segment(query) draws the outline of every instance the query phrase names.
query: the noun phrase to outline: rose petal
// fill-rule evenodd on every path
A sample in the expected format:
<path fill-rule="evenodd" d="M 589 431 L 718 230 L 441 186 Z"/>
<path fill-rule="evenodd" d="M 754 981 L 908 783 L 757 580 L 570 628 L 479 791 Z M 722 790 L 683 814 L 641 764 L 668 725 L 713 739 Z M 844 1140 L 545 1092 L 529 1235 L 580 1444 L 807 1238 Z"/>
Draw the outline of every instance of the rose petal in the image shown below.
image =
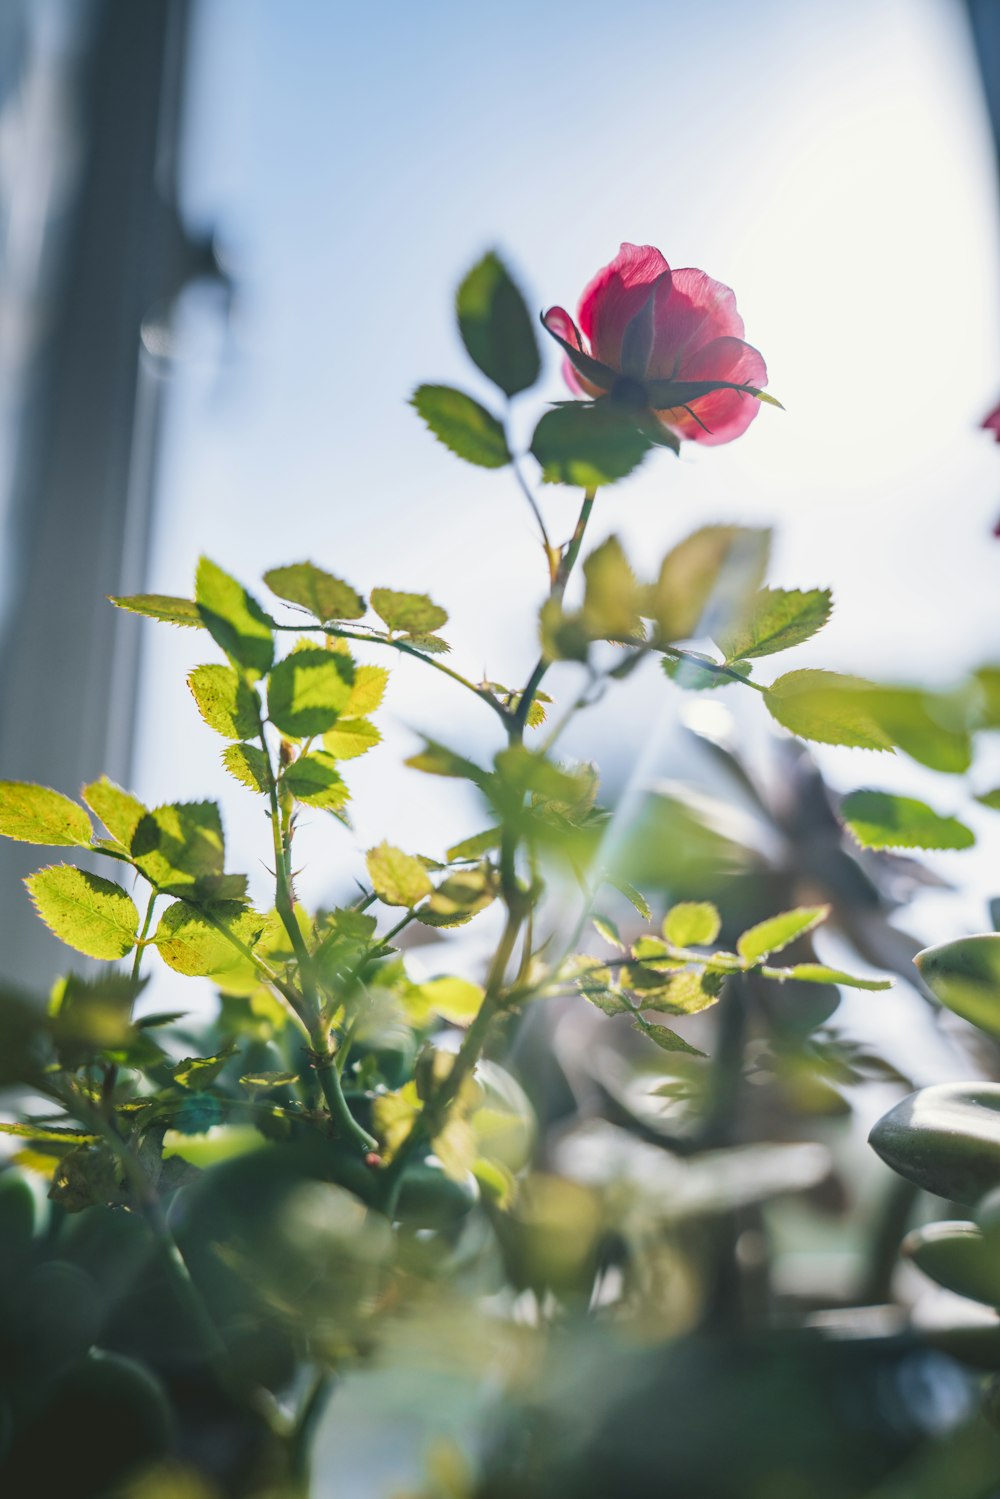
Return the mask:
<path fill-rule="evenodd" d="M 660 252 L 652 246 L 638 246 L 623 242 L 617 257 L 597 274 L 585 289 L 578 308 L 579 325 L 584 336 L 589 339 L 594 355 L 604 363 L 618 368 L 625 327 L 645 303 L 649 287 L 660 277 L 669 273 L 669 266 Z"/>
<path fill-rule="evenodd" d="M 744 338 L 744 324 L 737 310 L 735 296 L 731 289 L 694 268 L 683 268 L 673 273 L 673 292 L 668 301 L 658 303 L 656 331 L 649 372 L 651 378 L 674 378 L 687 374 L 687 360 L 702 347 L 720 337 Z"/>
<path fill-rule="evenodd" d="M 721 445 L 743 434 L 757 415 L 760 404 L 756 398 L 740 391 L 719 390 L 693 400 L 689 411 L 682 408 L 656 412 L 662 422 L 680 436 L 708 446 Z M 741 339 L 727 336 L 715 339 L 701 348 L 685 362 L 683 374 L 686 379 L 715 379 L 762 388 L 768 383 L 766 365 L 759 351 Z"/>

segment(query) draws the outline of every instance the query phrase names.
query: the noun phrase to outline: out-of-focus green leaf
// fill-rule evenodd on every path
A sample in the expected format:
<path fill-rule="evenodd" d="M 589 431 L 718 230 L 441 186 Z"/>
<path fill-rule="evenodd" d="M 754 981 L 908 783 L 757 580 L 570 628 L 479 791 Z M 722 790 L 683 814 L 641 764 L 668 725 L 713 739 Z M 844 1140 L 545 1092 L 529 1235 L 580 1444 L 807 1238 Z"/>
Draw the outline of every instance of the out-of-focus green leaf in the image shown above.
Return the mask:
<path fill-rule="evenodd" d="M 447 612 L 424 594 L 404 592 L 383 588 L 372 589 L 371 600 L 372 607 L 391 631 L 413 636 L 430 634 L 442 627 L 448 620 Z"/>
<path fill-rule="evenodd" d="M 458 289 L 456 307 L 461 337 L 470 356 L 479 369 L 510 398 L 534 385 L 540 371 L 540 357 L 534 324 L 519 290 L 496 252 L 490 251 L 469 272 Z"/>
<path fill-rule="evenodd" d="M 0 781 L 0 834 L 17 841 L 50 846 L 89 846 L 94 831 L 90 818 L 85 810 L 67 797 L 49 788 L 33 783 L 17 781 Z"/>
<path fill-rule="evenodd" d="M 138 913 L 132 899 L 120 885 L 69 865 L 62 864 L 42 869 L 27 878 L 25 882 L 40 917 L 53 933 L 68 945 L 90 957 L 108 961 L 124 957 L 134 946 L 138 929 Z"/>
<path fill-rule="evenodd" d="M 737 679 L 734 673 L 746 680 L 751 677 L 752 667 L 750 662 L 736 661 L 730 664 L 728 670 L 720 670 L 720 664 L 704 654 L 689 649 L 677 656 L 664 655 L 661 659 L 661 666 L 667 676 L 685 690 L 701 691 L 715 689 L 732 685 Z"/>
<path fill-rule="evenodd" d="M 294 651 L 275 666 L 268 679 L 268 711 L 271 721 L 285 734 L 293 738 L 305 738 L 321 734 L 334 727 L 349 699 L 353 682 L 353 664 L 350 658 L 340 653 L 316 647 L 306 647 Z"/>
<path fill-rule="evenodd" d="M 861 978 L 823 964 L 815 963 L 801 963 L 786 968 L 776 969 L 766 968 L 762 970 L 765 976 L 783 982 L 791 980 L 824 985 L 835 984 L 862 990 L 880 991 L 892 988 L 892 981 L 887 979 L 871 979 Z"/>
<path fill-rule="evenodd" d="M 368 852 L 366 859 L 369 876 L 376 894 L 385 904 L 412 908 L 432 892 L 433 887 L 426 870 L 420 861 L 388 843 L 384 842 Z"/>
<path fill-rule="evenodd" d="M 829 589 L 816 589 L 807 591 L 763 588 L 755 595 L 745 616 L 733 620 L 729 627 L 715 635 L 716 642 L 729 662 L 766 656 L 799 644 L 811 638 L 825 625 L 831 613 L 832 599 Z"/>
<path fill-rule="evenodd" d="M 650 590 L 645 612 L 655 620 L 661 640 L 676 641 L 720 633 L 729 628 L 733 620 L 746 616 L 749 601 L 759 592 L 769 559 L 771 532 L 733 526 L 706 526 L 683 540 L 665 556 L 656 582 Z"/>
<path fill-rule="evenodd" d="M 841 804 L 840 816 L 862 848 L 962 849 L 974 845 L 975 837 L 971 830 L 955 818 L 938 814 L 921 801 L 875 790 L 859 790 L 848 795 Z"/>
<path fill-rule="evenodd" d="M 460 1025 L 468 1025 L 479 1011 L 484 997 L 484 991 L 481 986 L 459 977 L 445 976 L 428 981 L 419 986 L 419 994 L 429 1010 L 449 1022 Z"/>
<path fill-rule="evenodd" d="M 274 644 L 271 622 L 258 603 L 239 583 L 208 558 L 202 557 L 198 565 L 196 576 L 196 600 L 200 619 L 233 664 L 255 678 L 268 673 L 274 658 Z"/>
<path fill-rule="evenodd" d="M 894 742 L 876 716 L 874 699 L 878 689 L 863 679 L 823 670 L 805 669 L 785 674 L 766 690 L 764 697 L 767 707 L 777 722 L 801 738 L 823 743 L 892 752 Z"/>
<path fill-rule="evenodd" d="M 406 760 L 405 765 L 426 773 L 445 777 L 468 780 L 485 790 L 491 780 L 490 774 L 465 757 L 434 740 L 426 739 L 424 749 Z"/>
<path fill-rule="evenodd" d="M 131 1011 L 140 987 L 125 973 L 107 971 L 90 980 L 71 974 L 57 981 L 50 996 L 49 1011 L 51 1033 L 59 1055 L 65 1066 L 77 1066 L 84 1056 L 95 1051 L 112 1050 L 126 1046 L 133 1033 Z"/>
<path fill-rule="evenodd" d="M 972 1222 L 952 1221 L 939 1221 L 923 1225 L 909 1233 L 901 1246 L 903 1254 L 913 1261 L 923 1273 L 956 1295 L 1000 1307 L 1000 1258 L 997 1254 L 997 1245 Z"/>
<path fill-rule="evenodd" d="M 352 620 L 360 618 L 367 610 L 364 601 L 350 585 L 326 572 L 309 561 L 268 570 L 264 575 L 265 584 L 279 597 L 306 610 L 321 623 L 333 620 Z"/>
<path fill-rule="evenodd" d="M 638 1029 L 664 1051 L 681 1053 L 701 1057 L 705 1054 L 687 1042 L 675 1032 L 662 1024 L 647 1022 L 641 1024 L 636 1021 L 636 1029 Z"/>
<path fill-rule="evenodd" d="M 718 909 L 710 902 L 683 902 L 673 906 L 664 919 L 663 931 L 667 941 L 679 947 L 702 946 L 715 942 L 721 928 L 721 918 Z"/>
<path fill-rule="evenodd" d="M 1000 1184 L 1000 1083 L 939 1083 L 910 1094 L 879 1120 L 868 1137 L 875 1151 L 891 1168 L 926 1191 L 959 1202 L 974 1203 Z"/>
<path fill-rule="evenodd" d="M 482 866 L 453 872 L 434 890 L 427 902 L 419 907 L 416 914 L 424 925 L 447 928 L 463 925 L 492 902 L 496 895 L 494 875 Z"/>
<path fill-rule="evenodd" d="M 163 622 L 186 627 L 204 628 L 204 624 L 195 601 L 178 597 L 153 594 L 141 594 L 132 596 L 109 596 L 109 601 L 121 609 Z"/>
<path fill-rule="evenodd" d="M 871 710 L 881 728 L 895 745 L 921 764 L 946 773 L 961 774 L 968 770 L 972 759 L 971 738 L 969 730 L 969 704 L 961 694 L 953 695 L 932 694 L 911 688 L 881 686 L 875 689 L 871 700 Z"/>
<path fill-rule="evenodd" d="M 583 565 L 585 584 L 583 619 L 587 631 L 594 639 L 626 639 L 641 631 L 639 611 L 639 587 L 620 541 L 616 536 L 610 536 L 587 557 Z"/>
<path fill-rule="evenodd" d="M 991 1035 L 1000 1036 L 1000 934 L 988 933 L 958 939 L 925 949 L 918 953 L 914 961 L 924 981 L 941 1004 Z"/>
<path fill-rule="evenodd" d="M 530 451 L 541 465 L 543 480 L 589 489 L 610 485 L 632 473 L 650 450 L 652 443 L 642 430 L 633 412 L 609 399 L 592 402 L 570 402 L 547 411 L 536 426 Z"/>
<path fill-rule="evenodd" d="M 829 914 L 830 906 L 825 905 L 816 907 L 803 907 L 779 914 L 753 926 L 742 934 L 737 943 L 737 950 L 741 958 L 748 962 L 753 963 L 782 949 L 824 921 Z"/>
<path fill-rule="evenodd" d="M 219 664 L 209 664 L 194 668 L 188 677 L 188 684 L 202 718 L 209 726 L 226 738 L 237 740 L 249 738 L 259 731 L 258 698 L 239 673 L 231 667 Z"/>
<path fill-rule="evenodd" d="M 511 458 L 502 424 L 478 402 L 463 392 L 449 386 L 425 384 L 418 387 L 412 398 L 411 403 L 435 437 L 455 455 L 475 465 L 491 469 L 509 464 Z"/>

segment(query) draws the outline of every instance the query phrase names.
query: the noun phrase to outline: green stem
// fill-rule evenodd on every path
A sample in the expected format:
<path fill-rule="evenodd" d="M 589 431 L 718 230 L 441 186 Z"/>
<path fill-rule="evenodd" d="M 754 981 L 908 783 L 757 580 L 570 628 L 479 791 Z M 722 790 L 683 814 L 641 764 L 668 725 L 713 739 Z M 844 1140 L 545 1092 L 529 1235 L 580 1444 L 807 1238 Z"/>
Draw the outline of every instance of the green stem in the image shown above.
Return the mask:
<path fill-rule="evenodd" d="M 155 903 L 160 891 L 153 887 L 150 892 L 141 929 L 137 940 L 131 975 L 131 980 L 133 984 L 137 983 L 139 977 L 144 948 L 151 924 Z"/>
<path fill-rule="evenodd" d="M 331 1371 L 323 1369 L 318 1371 L 304 1399 L 288 1438 L 290 1476 L 297 1489 L 305 1499 L 308 1494 L 313 1440 L 317 1426 L 336 1385 L 336 1377 Z"/>
<path fill-rule="evenodd" d="M 678 661 L 690 663 L 694 668 L 735 681 L 753 689 L 762 694 L 767 692 L 767 687 L 748 678 L 726 665 L 700 659 L 690 652 L 674 647 L 662 645 L 653 648 Z"/>

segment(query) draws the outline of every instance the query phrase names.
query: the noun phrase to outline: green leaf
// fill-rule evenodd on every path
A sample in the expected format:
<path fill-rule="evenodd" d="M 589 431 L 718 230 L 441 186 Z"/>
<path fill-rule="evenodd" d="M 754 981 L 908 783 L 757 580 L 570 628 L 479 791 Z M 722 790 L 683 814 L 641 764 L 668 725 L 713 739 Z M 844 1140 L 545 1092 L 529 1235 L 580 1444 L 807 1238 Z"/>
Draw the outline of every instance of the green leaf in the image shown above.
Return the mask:
<path fill-rule="evenodd" d="M 681 947 L 708 945 L 715 942 L 721 928 L 721 918 L 718 909 L 710 902 L 685 902 L 675 905 L 667 914 L 663 923 L 663 933 L 669 943 Z"/>
<path fill-rule="evenodd" d="M 876 1153 L 895 1171 L 926 1191 L 960 1202 L 974 1203 L 1000 1184 L 1000 1083 L 937 1083 L 909 1095 L 879 1120 L 868 1138 Z"/>
<path fill-rule="evenodd" d="M 649 921 L 652 917 L 652 911 L 649 903 L 640 891 L 626 881 L 613 877 L 605 873 L 603 881 L 619 891 L 645 921 Z"/>
<path fill-rule="evenodd" d="M 497 254 L 491 251 L 469 272 L 459 287 L 456 304 L 460 334 L 470 356 L 479 369 L 510 398 L 535 384 L 540 372 L 540 357 L 534 325 L 520 292 Z"/>
<path fill-rule="evenodd" d="M 729 662 L 768 655 L 802 643 L 816 634 L 828 621 L 832 607 L 832 599 L 829 589 L 817 589 L 806 591 L 763 588 L 751 602 L 751 607 L 744 618 L 733 621 L 729 628 L 716 635 L 716 641 Z"/>
<path fill-rule="evenodd" d="M 541 466 L 543 480 L 588 489 L 609 485 L 627 476 L 637 468 L 653 445 L 628 409 L 607 400 L 571 402 L 547 411 L 536 426 L 531 445 L 531 452 Z"/>
<path fill-rule="evenodd" d="M 407 766 L 429 774 L 450 778 L 465 779 L 482 788 L 487 787 L 491 781 L 490 774 L 471 761 L 434 740 L 426 739 L 424 749 L 404 762 Z"/>
<path fill-rule="evenodd" d="M 732 526 L 706 526 L 684 539 L 666 555 L 644 611 L 655 620 L 660 637 L 668 642 L 721 633 L 746 614 L 749 601 L 759 592 L 769 560 L 770 531 Z"/>
<path fill-rule="evenodd" d="M 293 738 L 312 737 L 333 728 L 348 702 L 353 682 L 353 664 L 350 658 L 341 653 L 314 647 L 307 647 L 294 651 L 271 670 L 268 682 L 268 710 L 271 721 L 284 733 Z"/>
<path fill-rule="evenodd" d="M 187 976 L 220 977 L 245 968 L 249 975 L 253 973 L 252 965 L 225 934 L 229 933 L 251 949 L 260 937 L 265 925 L 264 917 L 235 903 L 219 902 L 206 907 L 206 915 L 182 901 L 176 901 L 163 912 L 152 940 L 164 962 L 174 971 Z"/>
<path fill-rule="evenodd" d="M 433 887 L 426 870 L 420 861 L 384 841 L 366 854 L 367 869 L 375 892 L 384 904 L 412 908 L 432 892 Z"/>
<path fill-rule="evenodd" d="M 229 773 L 238 781 L 249 789 L 261 794 L 267 794 L 269 787 L 269 770 L 267 758 L 261 749 L 248 743 L 229 744 L 222 753 L 222 762 Z"/>
<path fill-rule="evenodd" d="M 68 1145 L 94 1142 L 98 1137 L 71 1127 L 37 1124 L 30 1121 L 20 1122 L 0 1121 L 0 1133 L 11 1136 L 47 1143 Z"/>
<path fill-rule="evenodd" d="M 1000 811 L 1000 788 L 995 788 L 980 794 L 975 797 L 976 801 L 991 810 L 996 810 Z"/>
<path fill-rule="evenodd" d="M 235 740 L 251 737 L 259 731 L 259 708 L 257 696 L 235 669 L 221 664 L 196 666 L 189 675 L 187 681 L 199 711 L 206 724 L 224 737 Z"/>
<path fill-rule="evenodd" d="M 336 727 L 324 735 L 324 747 L 334 759 L 340 760 L 353 759 L 365 753 L 379 744 L 382 738 L 380 730 L 370 720 L 363 718 L 341 718 Z"/>
<path fill-rule="evenodd" d="M 592 918 L 594 928 L 606 943 L 620 951 L 625 951 L 625 946 L 616 924 L 608 917 L 596 913 Z"/>
<path fill-rule="evenodd" d="M 208 898 L 217 891 L 224 869 L 224 839 L 218 806 L 213 802 L 168 804 L 154 809 L 141 818 L 131 839 L 130 850 L 136 865 L 151 883 L 166 892 L 184 895 L 199 893 Z"/>
<path fill-rule="evenodd" d="M 992 1035 L 1000 1037 L 1000 934 L 989 933 L 956 939 L 918 952 L 914 961 L 924 981 L 939 1002 L 966 1020 Z"/>
<path fill-rule="evenodd" d="M 819 984 L 836 984 L 861 990 L 876 991 L 886 990 L 892 987 L 892 981 L 887 979 L 874 980 L 857 977 L 840 970 L 817 963 L 802 963 L 783 969 L 773 970 L 765 968 L 763 972 L 766 977 L 782 982 L 793 980 Z"/>
<path fill-rule="evenodd" d="M 798 938 L 822 923 L 829 916 L 830 906 L 825 905 L 814 907 L 804 907 L 781 913 L 753 926 L 742 934 L 737 943 L 737 952 L 747 963 L 754 963 L 776 951 L 783 949 Z"/>
<path fill-rule="evenodd" d="M 881 725 L 875 711 L 877 690 L 872 683 L 860 678 L 824 670 L 806 669 L 782 675 L 764 694 L 765 703 L 777 722 L 799 737 L 823 743 L 881 751 L 892 751 L 893 739 Z"/>
<path fill-rule="evenodd" d="M 138 929 L 138 913 L 132 899 L 120 885 L 69 865 L 62 864 L 43 868 L 27 878 L 25 882 L 40 917 L 53 933 L 68 946 L 93 958 L 109 961 L 124 957 L 134 946 Z"/>
<path fill-rule="evenodd" d="M 235 1046 L 230 1046 L 217 1054 L 209 1057 L 190 1057 L 182 1059 L 173 1069 L 173 1078 L 182 1086 L 194 1092 L 204 1091 L 214 1082 L 235 1052 Z"/>
<path fill-rule="evenodd" d="M 942 850 L 968 848 L 976 842 L 973 832 L 956 818 L 940 815 L 921 801 L 875 790 L 859 790 L 848 795 L 841 804 L 840 813 L 842 819 L 860 845 L 869 849 L 910 848 Z"/>
<path fill-rule="evenodd" d="M 664 655 L 661 661 L 662 668 L 667 676 L 683 689 L 697 691 L 709 690 L 733 685 L 735 679 L 732 673 L 737 672 L 745 681 L 751 677 L 753 663 L 737 661 L 729 664 L 729 670 L 723 670 L 717 661 L 701 653 L 688 649 L 676 657 Z"/>
<path fill-rule="evenodd" d="M 365 602 L 349 584 L 331 575 L 309 561 L 269 570 L 264 575 L 265 584 L 279 597 L 306 610 L 321 623 L 334 620 L 353 620 L 362 617 L 366 611 Z"/>
<path fill-rule="evenodd" d="M 653 993 L 645 993 L 641 990 L 634 996 L 640 1009 L 681 1015 L 698 1013 L 718 1002 L 726 976 L 706 972 L 699 968 L 686 968 L 672 974 Z"/>
<path fill-rule="evenodd" d="M 196 574 L 196 598 L 201 621 L 233 664 L 255 677 L 268 673 L 274 658 L 274 645 L 271 622 L 258 603 L 237 581 L 206 557 L 201 557 Z"/>
<path fill-rule="evenodd" d="M 241 1076 L 239 1080 L 241 1086 L 253 1093 L 269 1091 L 278 1088 L 286 1088 L 292 1086 L 299 1081 L 299 1075 L 293 1072 L 281 1071 L 259 1071 Z"/>
<path fill-rule="evenodd" d="M 168 623 L 186 627 L 203 628 L 204 624 L 197 605 L 193 600 L 171 596 L 152 594 L 141 594 L 132 596 L 109 596 L 109 601 L 115 606 L 127 611 Z"/>
<path fill-rule="evenodd" d="M 50 846 L 89 846 L 93 834 L 91 821 L 86 811 L 63 794 L 34 783 L 15 781 L 0 781 L 0 834 L 17 841 Z"/>
<path fill-rule="evenodd" d="M 469 837 L 450 847 L 445 853 L 450 864 L 472 859 L 478 859 L 495 848 L 499 847 L 502 840 L 502 828 L 492 827 Z"/>
<path fill-rule="evenodd" d="M 585 559 L 583 566 L 585 585 L 583 620 L 590 637 L 597 639 L 623 639 L 642 632 L 639 614 L 639 587 L 620 541 L 616 536 L 610 536 Z"/>
<path fill-rule="evenodd" d="M 290 764 L 282 774 L 281 785 L 299 801 L 332 812 L 337 812 L 347 803 L 350 794 L 337 768 L 334 756 L 326 751 L 314 751 L 301 756 Z"/>
<path fill-rule="evenodd" d="M 83 800 L 100 819 L 111 836 L 125 848 L 129 848 L 135 829 L 147 810 L 139 800 L 106 777 L 102 778 L 83 787 L 82 792 Z"/>
<path fill-rule="evenodd" d="M 869 707 L 878 724 L 896 746 L 921 764 L 946 773 L 962 774 L 970 768 L 972 756 L 968 701 L 960 694 L 948 695 L 927 693 L 913 688 L 879 686 L 873 690 Z"/>
<path fill-rule="evenodd" d="M 462 925 L 492 902 L 496 894 L 494 877 L 485 867 L 479 867 L 455 871 L 435 889 L 426 903 L 420 906 L 416 914 L 423 925 L 446 928 Z"/>
<path fill-rule="evenodd" d="M 705 1053 L 696 1048 L 679 1036 L 676 1032 L 661 1024 L 646 1022 L 641 1023 L 637 1021 L 634 1026 L 664 1051 L 704 1057 Z"/>
<path fill-rule="evenodd" d="M 547 661 L 566 660 L 586 662 L 592 638 L 581 613 L 566 612 L 559 597 L 549 597 L 541 607 L 539 617 L 539 638 L 543 654 Z"/>
<path fill-rule="evenodd" d="M 419 986 L 419 996 L 430 1011 L 450 1023 L 466 1026 L 474 1019 L 482 1005 L 484 994 L 482 987 L 462 978 L 449 976 L 433 979 Z"/>
<path fill-rule="evenodd" d="M 385 668 L 369 665 L 355 665 L 355 672 L 350 695 L 344 709 L 343 718 L 355 719 L 368 717 L 381 706 L 389 678 L 389 672 Z"/>
<path fill-rule="evenodd" d="M 85 979 L 73 974 L 56 982 L 50 999 L 49 1012 L 52 1036 L 64 1065 L 77 1066 L 84 1055 L 96 1051 L 120 1049 L 128 1044 L 133 1035 L 132 1008 L 141 986 L 124 973 L 107 971 L 92 979 Z"/>
<path fill-rule="evenodd" d="M 448 621 L 448 613 L 424 594 L 401 592 L 384 588 L 376 588 L 371 593 L 371 606 L 391 631 L 417 636 L 433 633 Z"/>
<path fill-rule="evenodd" d="M 436 438 L 455 455 L 475 465 L 490 469 L 502 467 L 510 462 L 511 458 L 502 424 L 488 411 L 470 396 L 452 387 L 426 384 L 418 387 L 410 401 Z"/>
<path fill-rule="evenodd" d="M 922 1272 L 954 1294 L 1000 1308 L 1000 1268 L 994 1239 L 985 1235 L 973 1222 L 953 1221 L 936 1221 L 912 1230 L 901 1244 L 901 1252 L 914 1262 Z"/>

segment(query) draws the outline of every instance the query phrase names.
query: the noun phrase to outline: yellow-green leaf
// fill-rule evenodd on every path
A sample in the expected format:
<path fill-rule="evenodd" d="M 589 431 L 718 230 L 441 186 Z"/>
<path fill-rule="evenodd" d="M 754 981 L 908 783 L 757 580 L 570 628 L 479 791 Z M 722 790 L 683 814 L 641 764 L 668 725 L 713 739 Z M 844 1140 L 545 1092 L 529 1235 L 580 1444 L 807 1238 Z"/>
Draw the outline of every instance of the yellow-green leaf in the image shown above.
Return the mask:
<path fill-rule="evenodd" d="M 274 659 L 274 644 L 271 622 L 258 603 L 238 582 L 208 558 L 202 556 L 196 572 L 196 598 L 200 619 L 232 663 L 256 678 L 268 672 Z"/>
<path fill-rule="evenodd" d="M 841 818 L 859 844 L 866 849 L 911 848 L 945 850 L 965 849 L 975 844 L 975 837 L 971 830 L 956 818 L 940 815 L 921 801 L 885 792 L 865 789 L 850 793 L 840 806 Z"/>
<path fill-rule="evenodd" d="M 83 800 L 100 819 L 111 836 L 128 850 L 138 823 L 147 812 L 146 808 L 139 800 L 106 777 L 102 778 L 83 787 L 82 792 Z"/>
<path fill-rule="evenodd" d="M 15 781 L 0 781 L 0 834 L 17 841 L 50 846 L 89 846 L 94 829 L 87 812 L 77 804 L 59 792 L 34 783 Z"/>
<path fill-rule="evenodd" d="M 768 655 L 804 642 L 817 633 L 827 622 L 833 606 L 829 589 L 816 589 L 808 591 L 763 588 L 754 597 L 745 616 L 734 620 L 728 628 L 716 634 L 715 639 L 729 663 Z"/>
<path fill-rule="evenodd" d="M 188 677 L 188 684 L 200 713 L 205 722 L 218 733 L 229 739 L 240 740 L 248 738 L 259 732 L 259 710 L 257 696 L 234 668 L 220 664 L 210 664 L 195 667 Z"/>
<path fill-rule="evenodd" d="M 741 958 L 750 963 L 756 962 L 772 953 L 782 949 L 823 922 L 829 914 L 830 906 L 822 906 L 797 908 L 769 918 L 745 931 L 737 941 L 737 950 Z"/>
<path fill-rule="evenodd" d="M 368 872 L 375 892 L 383 903 L 394 906 L 413 907 L 432 892 L 433 887 L 426 870 L 420 861 L 384 841 L 367 853 L 366 860 Z"/>
<path fill-rule="evenodd" d="M 385 588 L 375 588 L 371 595 L 371 606 L 391 631 L 417 636 L 431 634 L 445 624 L 448 618 L 447 612 L 425 595 L 398 591 Z"/>
<path fill-rule="evenodd" d="M 281 784 L 299 801 L 328 811 L 339 812 L 349 799 L 349 790 L 337 770 L 334 757 L 326 751 L 315 751 L 301 756 L 290 764 L 282 775 Z"/>
<path fill-rule="evenodd" d="M 121 609 L 163 622 L 185 627 L 203 628 L 204 624 L 195 601 L 179 597 L 153 594 L 141 594 L 130 596 L 109 596 L 109 601 Z"/>
<path fill-rule="evenodd" d="M 664 920 L 663 931 L 667 941 L 679 947 L 699 946 L 711 944 L 717 939 L 721 926 L 721 919 L 718 909 L 710 902 L 684 902 L 676 905 L 670 910 Z"/>
<path fill-rule="evenodd" d="M 823 670 L 804 669 L 788 673 L 780 677 L 764 694 L 766 705 L 776 721 L 799 737 L 823 743 L 892 752 L 893 740 L 880 723 L 875 711 L 877 690 L 872 683 L 864 679 Z"/>
<path fill-rule="evenodd" d="M 306 610 L 320 622 L 359 619 L 365 612 L 365 602 L 350 585 L 326 572 L 309 561 L 269 570 L 264 575 L 265 584 L 279 597 Z"/>
<path fill-rule="evenodd" d="M 124 957 L 134 946 L 138 929 L 138 913 L 132 899 L 120 885 L 66 864 L 43 868 L 27 878 L 25 882 L 40 917 L 53 933 L 68 946 L 93 958 L 109 961 Z"/>
<path fill-rule="evenodd" d="M 261 749 L 253 745 L 243 743 L 229 744 L 222 753 L 222 762 L 229 773 L 238 781 L 249 789 L 261 794 L 267 794 L 269 787 L 269 772 L 267 758 Z"/>
<path fill-rule="evenodd" d="M 334 729 L 327 732 L 324 737 L 324 747 L 337 761 L 355 758 L 367 752 L 381 742 L 381 732 L 370 720 L 363 718 L 341 718 Z"/>
<path fill-rule="evenodd" d="M 656 621 L 660 637 L 666 642 L 717 634 L 746 613 L 749 601 L 759 590 L 768 564 L 771 532 L 732 526 L 706 526 L 684 539 L 664 558 L 657 580 L 650 591 L 646 612 Z"/>
<path fill-rule="evenodd" d="M 350 695 L 344 708 L 343 717 L 352 719 L 368 717 L 380 707 L 383 700 L 390 673 L 383 667 L 364 664 L 356 666 Z"/>
<path fill-rule="evenodd" d="M 310 737 L 324 733 L 335 725 L 349 700 L 354 675 L 353 662 L 343 654 L 315 647 L 307 647 L 292 652 L 274 667 L 268 680 L 268 711 L 273 724 L 292 738 Z"/>
<path fill-rule="evenodd" d="M 264 929 L 264 916 L 233 903 L 222 902 L 206 908 L 206 915 L 182 901 L 177 901 L 168 906 L 162 915 L 152 940 L 164 962 L 173 970 L 187 976 L 221 976 L 245 970 L 248 976 L 253 975 L 253 965 L 232 939 L 251 949 Z"/>

